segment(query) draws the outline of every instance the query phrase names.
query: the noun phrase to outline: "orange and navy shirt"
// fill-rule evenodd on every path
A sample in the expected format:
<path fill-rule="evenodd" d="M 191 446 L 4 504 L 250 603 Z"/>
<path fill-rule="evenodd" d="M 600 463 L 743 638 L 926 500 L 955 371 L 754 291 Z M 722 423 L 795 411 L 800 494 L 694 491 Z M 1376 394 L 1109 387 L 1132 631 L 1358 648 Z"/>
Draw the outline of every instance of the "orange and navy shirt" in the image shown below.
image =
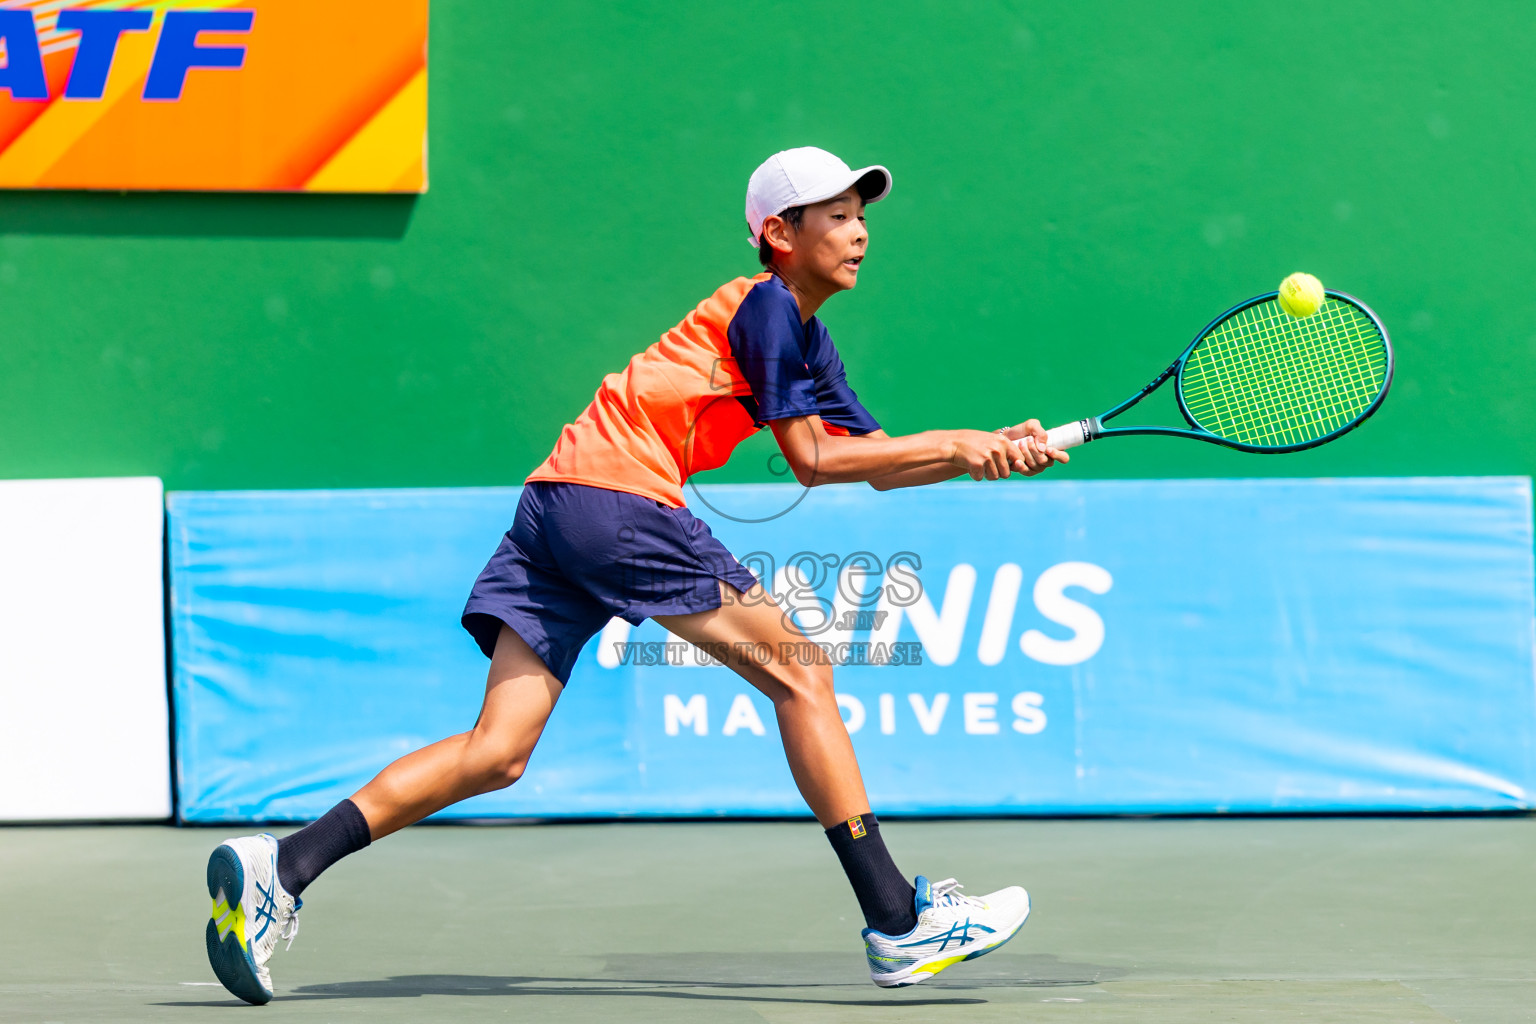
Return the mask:
<path fill-rule="evenodd" d="M 778 277 L 766 273 L 726 283 L 656 342 L 632 358 L 624 371 L 607 375 L 588 408 L 563 430 L 552 453 L 526 480 L 581 484 L 642 495 L 676 508 L 684 506 L 683 484 L 692 474 L 724 465 L 737 445 L 771 420 L 819 414 L 829 433 L 860 436 L 881 429 L 846 382 L 845 368 L 824 325 L 815 316 L 802 324 L 797 301 Z"/>

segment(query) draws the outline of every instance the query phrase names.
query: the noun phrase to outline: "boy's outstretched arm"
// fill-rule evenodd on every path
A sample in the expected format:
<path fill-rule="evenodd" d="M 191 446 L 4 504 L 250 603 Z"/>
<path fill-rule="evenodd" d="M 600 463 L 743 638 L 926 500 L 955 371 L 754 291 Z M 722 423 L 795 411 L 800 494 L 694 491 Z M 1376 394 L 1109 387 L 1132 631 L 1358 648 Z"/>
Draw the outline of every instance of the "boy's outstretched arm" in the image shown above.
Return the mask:
<path fill-rule="evenodd" d="M 1013 463 L 1014 470 L 1026 476 L 1037 475 L 1057 462 L 1064 463 L 1071 461 L 1067 452 L 1046 447 L 1046 431 L 1038 420 L 1032 419 L 998 432 L 1012 442 L 1019 442 L 1020 458 Z M 926 485 L 952 479 L 964 472 L 947 464 L 911 469 L 868 480 L 872 487 L 882 491 L 900 488 Z M 882 430 L 867 436 L 885 436 Z"/>
<path fill-rule="evenodd" d="M 828 434 L 818 415 L 775 420 L 770 423 L 781 450 L 799 482 L 808 487 L 828 483 L 867 481 L 880 490 L 934 483 L 968 473 L 975 480 L 1008 478 L 1014 471 L 1033 476 L 1055 462 L 1069 461 L 1065 453 L 1042 447 L 1046 432 L 1033 420 L 1001 432 L 970 430 L 941 430 L 896 437 L 877 431 L 859 437 Z"/>

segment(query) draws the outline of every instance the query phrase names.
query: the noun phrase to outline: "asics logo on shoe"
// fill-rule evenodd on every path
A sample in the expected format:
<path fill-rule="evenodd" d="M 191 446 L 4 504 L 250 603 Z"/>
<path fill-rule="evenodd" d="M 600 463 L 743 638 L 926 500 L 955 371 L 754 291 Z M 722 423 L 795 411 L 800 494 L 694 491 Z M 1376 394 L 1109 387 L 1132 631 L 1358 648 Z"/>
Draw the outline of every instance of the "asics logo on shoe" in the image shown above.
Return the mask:
<path fill-rule="evenodd" d="M 968 918 L 962 923 L 952 924 L 946 932 L 922 940 L 899 944 L 902 949 L 930 945 L 938 942 L 938 952 L 944 951 L 952 941 L 961 946 L 977 941 L 980 936 L 970 934 L 972 929 L 990 934 L 995 933 L 995 929 L 972 921 Z"/>
<path fill-rule="evenodd" d="M 270 888 L 263 888 L 258 880 L 255 884 L 261 900 L 254 913 L 255 920 L 261 923 L 261 927 L 253 938 L 253 942 L 259 941 L 265 933 L 269 926 L 275 922 L 275 891 L 276 885 L 275 880 Z"/>

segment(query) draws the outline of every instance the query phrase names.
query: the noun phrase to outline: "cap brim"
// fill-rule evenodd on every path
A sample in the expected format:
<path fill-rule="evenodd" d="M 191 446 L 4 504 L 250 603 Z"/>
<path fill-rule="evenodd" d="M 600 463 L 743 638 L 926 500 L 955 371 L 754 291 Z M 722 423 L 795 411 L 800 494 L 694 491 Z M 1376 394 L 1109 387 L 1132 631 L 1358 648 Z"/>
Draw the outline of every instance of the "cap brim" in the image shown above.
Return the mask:
<path fill-rule="evenodd" d="M 821 189 L 799 198 L 796 205 L 810 205 L 836 197 L 851 187 L 857 187 L 860 195 L 866 204 L 877 202 L 889 195 L 892 185 L 891 173 L 884 167 L 877 164 L 853 171 L 831 180 Z"/>

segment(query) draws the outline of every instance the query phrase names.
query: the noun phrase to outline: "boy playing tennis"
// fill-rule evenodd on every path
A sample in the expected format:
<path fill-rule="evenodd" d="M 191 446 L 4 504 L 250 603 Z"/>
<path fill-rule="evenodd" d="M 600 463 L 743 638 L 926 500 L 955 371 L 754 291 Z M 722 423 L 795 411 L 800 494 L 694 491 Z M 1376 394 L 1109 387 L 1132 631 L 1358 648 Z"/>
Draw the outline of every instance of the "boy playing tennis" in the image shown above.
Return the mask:
<path fill-rule="evenodd" d="M 729 282 L 600 387 L 592 403 L 562 434 L 549 458 L 528 477 L 512 527 L 474 586 L 462 622 L 492 661 L 483 706 L 474 728 L 403 757 L 314 823 L 280 841 L 267 834 L 225 841 L 210 856 L 207 878 L 214 912 L 205 932 L 210 963 L 225 988 L 253 1004 L 272 999 L 268 962 L 280 938 L 293 942 L 301 893 L 322 871 L 343 857 L 456 802 L 511 785 L 520 777 L 585 643 L 614 615 L 636 624 L 653 617 L 675 635 L 716 653 L 773 702 L 786 755 L 798 788 L 828 836 L 861 906 L 871 978 L 880 986 L 909 985 L 997 948 L 1013 936 L 1029 914 L 1028 893 L 1015 886 L 979 898 L 963 896 L 956 881 L 907 883 L 883 844 L 834 695 L 831 664 L 789 660 L 763 664 L 733 656 L 750 642 L 778 651 L 803 650 L 804 636 L 754 578 L 685 507 L 682 486 L 690 474 L 722 465 L 735 446 L 766 423 L 802 485 L 865 481 L 880 490 L 934 483 L 967 473 L 976 481 L 1035 474 L 1068 456 L 1044 445 L 1046 434 L 1035 419 L 1000 431 L 946 430 L 890 438 L 859 403 L 817 310 L 834 293 L 853 288 L 868 244 L 863 208 L 890 192 L 891 175 L 879 165 L 855 171 L 826 151 L 806 147 L 775 154 L 750 178 L 745 211 L 765 272 Z"/>

